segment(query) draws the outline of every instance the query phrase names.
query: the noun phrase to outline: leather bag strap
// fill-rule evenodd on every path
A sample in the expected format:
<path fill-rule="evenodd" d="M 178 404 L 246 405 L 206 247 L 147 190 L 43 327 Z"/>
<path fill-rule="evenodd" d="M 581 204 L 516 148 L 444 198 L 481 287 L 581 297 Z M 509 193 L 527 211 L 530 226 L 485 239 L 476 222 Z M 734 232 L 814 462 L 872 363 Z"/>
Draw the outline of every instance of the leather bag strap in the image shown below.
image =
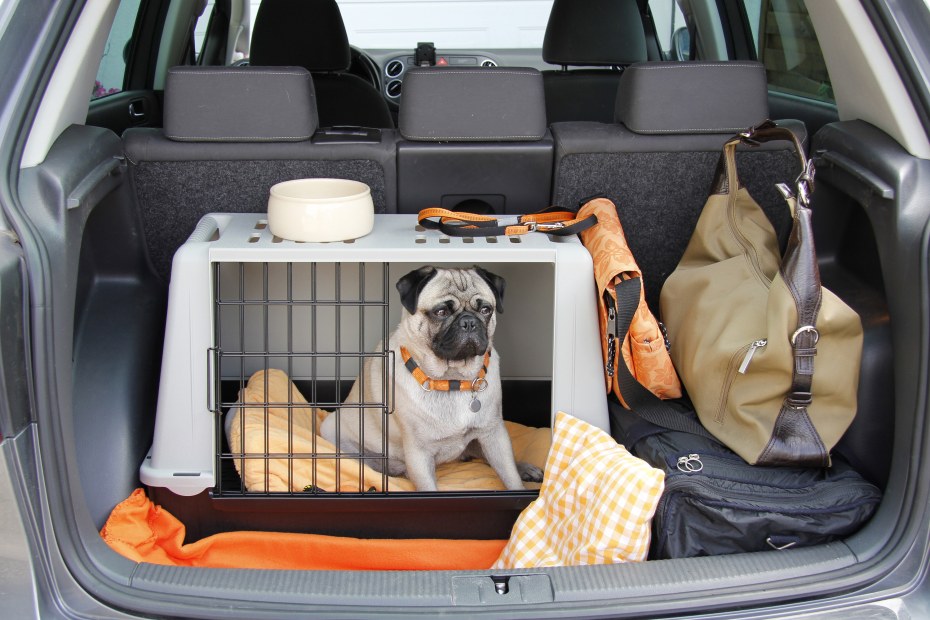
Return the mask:
<path fill-rule="evenodd" d="M 641 418 L 650 423 L 665 429 L 680 431 L 710 438 L 714 438 L 699 422 L 683 414 L 666 403 L 637 381 L 625 364 L 621 361 L 615 365 L 617 383 L 624 400 L 631 410 Z M 616 338 L 618 343 L 624 341 L 639 303 L 642 282 L 640 277 L 620 281 L 615 287 L 617 306 Z"/>
<path fill-rule="evenodd" d="M 796 153 L 801 161 L 802 168 L 806 168 L 806 157 L 802 145 L 794 132 L 784 127 L 780 127 L 770 120 L 767 120 L 754 127 L 751 127 L 730 139 L 727 143 L 728 144 L 741 142 L 750 146 L 757 146 L 763 143 L 782 140 L 792 142 Z"/>
<path fill-rule="evenodd" d="M 737 180 L 735 157 L 735 149 L 738 144 L 744 144 L 751 147 L 756 147 L 764 143 L 775 141 L 784 141 L 791 142 L 798 157 L 802 173 L 798 179 L 799 183 L 807 174 L 811 168 L 797 135 L 789 129 L 776 125 L 772 120 L 767 120 L 754 127 L 751 127 L 727 140 L 723 147 L 723 151 L 714 180 L 712 193 L 728 193 L 730 186 L 735 191 L 738 186 Z M 804 200 L 813 189 L 813 176 L 811 172 L 808 180 L 809 190 Z"/>
<path fill-rule="evenodd" d="M 805 168 L 797 183 L 797 198 L 786 185 L 778 186 L 793 212 L 793 226 L 779 270 L 781 277 L 791 294 L 797 313 L 797 325 L 790 338 L 793 355 L 792 383 L 775 423 L 771 440 L 760 455 L 760 460 L 769 463 L 802 463 L 826 467 L 830 462 L 829 453 L 810 419 L 808 408 L 813 402 L 812 387 L 816 349 L 820 336 L 817 327 L 817 319 L 822 303 L 822 287 L 814 242 L 811 218 L 812 214 L 807 204 L 813 181 L 814 171 L 811 162 L 805 162 Z"/>
<path fill-rule="evenodd" d="M 774 140 L 787 140 L 793 144 L 801 165 L 801 172 L 796 181 L 794 191 L 785 184 L 777 185 L 793 215 L 793 225 L 786 249 L 780 263 L 779 272 L 793 299 L 797 315 L 797 324 L 792 334 L 788 335 L 793 353 L 792 382 L 775 422 L 771 439 L 757 460 L 769 464 L 804 464 L 812 466 L 829 466 L 829 453 L 810 419 L 808 408 L 812 402 L 812 385 L 817 343 L 819 339 L 816 323 L 822 300 L 822 287 L 814 242 L 809 201 L 814 185 L 814 164 L 807 159 L 799 141 L 793 132 L 767 121 L 734 137 L 726 143 L 724 161 L 729 186 L 734 189 L 736 176 L 734 151 L 736 143 L 743 143 L 751 146 Z"/>

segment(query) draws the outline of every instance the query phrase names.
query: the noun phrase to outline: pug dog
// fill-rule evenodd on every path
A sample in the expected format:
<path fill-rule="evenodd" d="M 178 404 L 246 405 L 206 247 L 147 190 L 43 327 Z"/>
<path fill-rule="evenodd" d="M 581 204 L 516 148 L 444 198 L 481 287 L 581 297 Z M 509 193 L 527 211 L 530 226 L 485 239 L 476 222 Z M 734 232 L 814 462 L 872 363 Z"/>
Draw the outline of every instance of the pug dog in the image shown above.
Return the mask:
<path fill-rule="evenodd" d="M 388 380 L 394 380 L 392 411 L 385 430 L 380 409 L 365 409 L 360 417 L 356 409 L 342 408 L 328 415 L 321 426 L 321 435 L 330 441 L 338 445 L 342 451 L 368 455 L 383 454 L 382 434 L 387 432 L 389 460 L 366 458 L 367 465 L 393 476 L 406 475 L 419 491 L 436 491 L 436 465 L 476 457 L 484 458 L 509 490 L 524 490 L 523 481 L 542 481 L 542 471 L 533 465 L 515 462 L 511 442 L 501 415 L 500 358 L 492 343 L 499 313 L 503 312 L 504 279 L 477 266 L 469 269 L 443 269 L 426 265 L 403 276 L 396 284 L 403 308 L 401 321 L 389 337 L 389 349 L 394 352 Z M 380 402 L 385 392 L 381 358 L 366 358 L 360 378 L 356 380 L 344 403 Z"/>

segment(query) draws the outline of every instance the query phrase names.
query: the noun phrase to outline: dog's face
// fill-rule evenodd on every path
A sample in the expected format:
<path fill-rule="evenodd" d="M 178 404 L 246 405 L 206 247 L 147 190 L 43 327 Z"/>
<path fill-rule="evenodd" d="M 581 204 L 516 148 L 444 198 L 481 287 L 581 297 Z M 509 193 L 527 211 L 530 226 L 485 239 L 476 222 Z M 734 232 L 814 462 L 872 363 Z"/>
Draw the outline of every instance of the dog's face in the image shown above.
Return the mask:
<path fill-rule="evenodd" d="M 444 360 L 459 361 L 483 355 L 490 346 L 496 324 L 496 314 L 503 311 L 502 302 L 505 284 L 503 278 L 478 267 L 467 269 L 441 269 L 431 266 L 424 266 L 405 275 L 396 284 L 403 305 L 410 316 L 405 319 L 413 322 L 413 333 L 422 336 L 436 356 Z"/>

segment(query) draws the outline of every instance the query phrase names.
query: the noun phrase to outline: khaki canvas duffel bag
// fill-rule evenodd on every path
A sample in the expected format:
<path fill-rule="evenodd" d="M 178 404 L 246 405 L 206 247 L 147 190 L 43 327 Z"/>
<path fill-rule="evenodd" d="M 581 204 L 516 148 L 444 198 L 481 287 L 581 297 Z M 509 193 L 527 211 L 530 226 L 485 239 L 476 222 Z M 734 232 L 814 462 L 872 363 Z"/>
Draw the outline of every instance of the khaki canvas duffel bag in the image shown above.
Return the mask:
<path fill-rule="evenodd" d="M 807 200 L 813 188 L 813 169 L 793 133 L 768 121 L 733 138 L 724 145 L 721 170 L 682 258 L 660 293 L 661 316 L 668 330 L 674 364 L 705 428 L 750 464 L 828 466 L 830 451 L 855 417 L 863 331 L 857 313 L 821 285 Z M 774 228 L 758 204 L 739 183 L 735 155 L 738 143 L 751 145 L 772 140 L 791 140 L 802 164 L 795 190 L 784 184 L 778 186 L 793 216 L 793 226 L 784 255 L 780 254 Z"/>

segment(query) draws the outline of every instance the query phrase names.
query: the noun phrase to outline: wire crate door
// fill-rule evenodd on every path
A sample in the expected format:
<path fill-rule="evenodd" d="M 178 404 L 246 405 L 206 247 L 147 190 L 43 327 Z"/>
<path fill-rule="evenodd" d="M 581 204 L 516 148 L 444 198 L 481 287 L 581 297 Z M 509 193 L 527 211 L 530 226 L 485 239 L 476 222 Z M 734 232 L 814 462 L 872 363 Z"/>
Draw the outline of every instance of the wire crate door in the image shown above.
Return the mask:
<path fill-rule="evenodd" d="M 388 346 L 388 263 L 216 262 L 213 269 L 215 376 L 213 382 L 217 436 L 217 495 L 355 493 L 387 490 L 386 480 L 372 481 L 364 469 L 361 452 L 339 451 L 319 435 L 319 426 L 327 412 L 339 410 L 340 415 L 380 415 L 387 429 L 392 386 L 387 383 L 377 390 L 365 389 L 367 396 L 350 403 L 345 400 L 356 380 L 364 381 L 363 365 L 381 364 L 381 376 L 389 376 L 392 362 Z M 364 455 L 366 459 L 388 459 L 386 437 L 382 453 Z"/>

